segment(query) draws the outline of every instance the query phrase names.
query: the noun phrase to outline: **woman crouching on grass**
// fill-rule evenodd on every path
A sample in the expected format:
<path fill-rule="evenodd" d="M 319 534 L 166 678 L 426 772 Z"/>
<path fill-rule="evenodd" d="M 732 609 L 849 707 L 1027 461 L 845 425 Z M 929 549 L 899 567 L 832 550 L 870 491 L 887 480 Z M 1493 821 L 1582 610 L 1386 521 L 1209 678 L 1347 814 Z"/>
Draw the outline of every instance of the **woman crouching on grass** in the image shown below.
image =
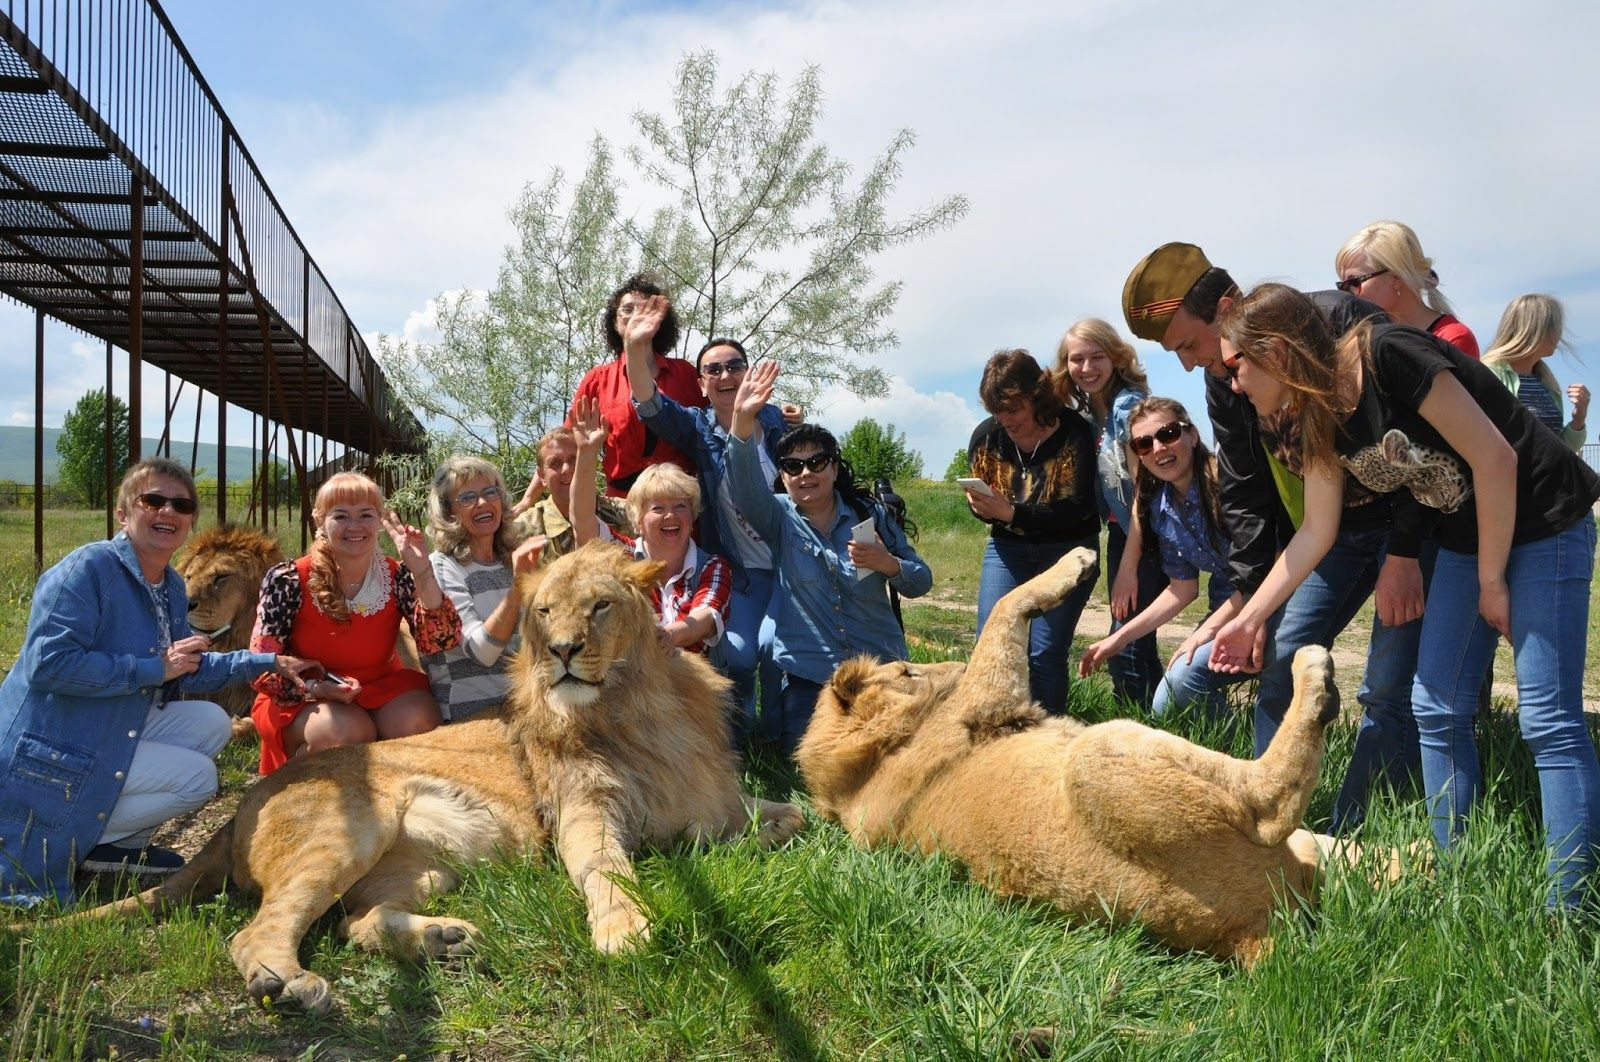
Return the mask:
<path fill-rule="evenodd" d="M 1159 629 L 1198 598 L 1200 571 L 1208 572 L 1209 614 L 1175 653 L 1159 685 L 1150 711 L 1157 717 L 1195 707 L 1214 720 L 1227 718 L 1226 689 L 1249 677 L 1210 669 L 1211 638 L 1237 611 L 1242 599 L 1236 594 L 1228 575 L 1226 536 L 1221 531 L 1216 462 L 1199 436 L 1185 408 L 1173 399 L 1152 396 L 1135 404 L 1128 417 L 1129 445 L 1139 459 L 1132 510 L 1137 539 L 1154 543 L 1168 584 L 1149 605 L 1106 638 L 1086 647 L 1079 664 L 1080 676 L 1086 676 L 1116 657 L 1127 645 Z"/>
<path fill-rule="evenodd" d="M 650 464 L 637 474 L 625 497 L 629 522 L 638 533 L 637 539 L 605 530 L 596 513 L 597 467 L 607 431 L 598 403 L 581 397 L 576 401 L 574 431 L 578 446 L 577 468 L 572 483 L 570 509 L 578 548 L 596 537 L 615 538 L 639 557 L 664 563 L 662 583 L 651 593 L 662 641 L 672 647 L 704 653 L 723 637 L 732 590 L 732 570 L 726 559 L 701 549 L 691 538 L 702 501 L 697 480 L 674 464 Z"/>
<path fill-rule="evenodd" d="M 420 654 L 427 655 L 455 647 L 461 635 L 460 616 L 440 588 L 428 558 L 422 532 L 385 513 L 379 485 L 364 475 L 347 471 L 331 477 L 318 490 L 312 507 L 317 539 L 307 555 L 275 566 L 264 576 L 251 648 L 264 653 L 288 649 L 321 661 L 331 674 L 307 683 L 303 694 L 272 675 L 254 681 L 258 694 L 251 713 L 261 737 L 260 773 L 269 775 L 298 753 L 432 731 L 442 718 L 425 673 L 403 666 L 395 648 L 402 616 L 410 625 Z M 379 533 L 386 530 L 401 560 L 386 558 L 379 548 Z"/>
<path fill-rule="evenodd" d="M 1374 493 L 1406 488 L 1417 502 L 1437 511 L 1438 562 L 1424 613 L 1413 701 L 1436 840 L 1447 848 L 1457 835 L 1482 785 L 1473 727 L 1479 688 L 1499 632 L 1511 641 L 1516 665 L 1520 724 L 1539 776 L 1553 906 L 1578 906 L 1600 842 L 1600 763 L 1584 722 L 1582 687 L 1596 535 L 1592 506 L 1600 494 L 1600 477 L 1544 427 L 1488 370 L 1436 336 L 1390 323 L 1359 326 L 1335 344 L 1310 299 L 1283 285 L 1265 284 L 1252 291 L 1220 321 L 1223 359 L 1238 389 L 1263 414 L 1289 406 L 1301 427 L 1305 469 L 1305 519 L 1257 593 L 1217 635 L 1211 665 L 1225 669 L 1247 668 L 1258 629 L 1323 556 L 1338 530 L 1347 474 Z"/>

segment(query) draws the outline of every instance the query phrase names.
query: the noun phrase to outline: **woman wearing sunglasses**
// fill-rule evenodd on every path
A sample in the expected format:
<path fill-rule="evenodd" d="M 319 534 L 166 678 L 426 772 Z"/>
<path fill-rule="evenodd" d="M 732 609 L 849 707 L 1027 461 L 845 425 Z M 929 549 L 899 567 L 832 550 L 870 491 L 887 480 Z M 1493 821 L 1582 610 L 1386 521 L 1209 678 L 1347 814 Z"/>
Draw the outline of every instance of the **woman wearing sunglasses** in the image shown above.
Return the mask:
<path fill-rule="evenodd" d="M 1548 430 L 1485 368 L 1435 336 L 1393 323 L 1359 327 L 1336 343 L 1307 299 L 1290 289 L 1270 284 L 1256 288 L 1220 322 L 1224 356 L 1237 359 L 1236 387 L 1260 410 L 1290 407 L 1300 424 L 1306 474 L 1305 519 L 1255 596 L 1217 635 L 1212 662 L 1242 659 L 1258 627 L 1319 560 L 1337 533 L 1344 498 L 1349 490 L 1380 492 L 1404 489 L 1436 514 L 1437 562 L 1423 618 L 1413 701 L 1436 840 L 1448 848 L 1482 786 L 1473 726 L 1479 685 L 1500 633 L 1512 644 L 1518 683 L 1518 717 L 1539 775 L 1553 905 L 1579 904 L 1600 843 L 1600 766 L 1584 720 L 1582 689 L 1595 539 L 1592 505 L 1600 495 L 1600 477 Z"/>
<path fill-rule="evenodd" d="M 727 480 L 728 442 L 735 398 L 750 365 L 744 346 L 732 338 L 713 338 L 700 349 L 695 364 L 706 407 L 686 406 L 660 390 L 649 371 L 650 341 L 661 326 L 668 308 L 664 298 L 652 298 L 629 319 L 625 334 L 628 374 L 635 409 L 646 425 L 682 451 L 694 455 L 702 506 L 696 529 L 699 546 L 731 563 L 734 575 L 725 633 L 711 653 L 713 661 L 735 682 L 736 740 L 742 741 L 756 723 L 755 698 L 758 667 L 770 658 L 776 623 L 769 616 L 774 584 L 772 551 L 734 501 Z M 769 483 L 777 477 L 772 453 L 788 426 L 802 417 L 799 406 L 767 404 L 756 413 L 759 444 L 755 452 Z M 779 735 L 763 733 L 763 739 L 775 742 Z"/>
<path fill-rule="evenodd" d="M 1415 232 L 1402 222 L 1378 221 L 1354 233 L 1336 255 L 1337 289 L 1380 306 L 1395 322 L 1432 333 L 1449 342 L 1471 358 L 1479 358 L 1479 347 L 1473 332 L 1453 315 L 1452 306 L 1439 290 L 1439 281 L 1431 259 L 1424 254 Z"/>
<path fill-rule="evenodd" d="M 728 480 L 734 500 L 773 552 L 776 575 L 774 660 L 782 672 L 782 691 L 776 719 L 762 730 L 778 733 L 783 755 L 791 757 L 804 732 L 823 684 L 842 661 L 863 653 L 885 661 L 907 658 L 906 641 L 887 593 L 891 587 L 904 597 L 919 597 L 932 587 L 932 574 L 891 514 L 857 485 L 833 435 L 818 425 L 803 424 L 784 434 L 774 453 L 784 495 L 775 495 L 759 455 L 756 437 L 758 412 L 769 402 L 779 369 L 776 362 L 766 361 L 747 372 L 737 392 L 729 435 Z"/>
<path fill-rule="evenodd" d="M 1096 498 L 1094 432 L 1083 418 L 1064 410 L 1052 380 L 1026 350 L 997 351 L 986 364 L 980 385 L 980 398 L 991 415 L 976 427 L 969 442 L 968 457 L 972 476 L 985 482 L 988 491 L 966 488 L 966 498 L 973 513 L 991 527 L 980 572 L 977 626 L 980 635 L 994 606 L 1004 594 L 1041 573 L 1075 547 L 1098 551 L 1100 521 Z M 1076 624 L 1094 586 L 1086 580 L 1066 601 L 1032 621 L 1030 633 L 1030 687 L 1034 698 L 1051 714 L 1066 713 L 1070 675 L 1069 653 Z"/>
<path fill-rule="evenodd" d="M 190 630 L 185 584 L 169 562 L 193 530 L 197 511 L 195 483 L 187 469 L 165 458 L 150 458 L 130 467 L 119 488 L 116 515 L 122 529 L 113 539 L 79 547 L 41 575 L 34 591 L 27 630 L 17 662 L 0 687 L 0 901 L 27 902 L 50 895 L 66 904 L 74 898 L 73 875 L 77 869 L 151 876 L 169 874 L 184 865 L 177 853 L 147 844 L 156 825 L 201 807 L 217 790 L 214 759 L 231 735 L 231 721 L 221 707 L 186 696 L 244 682 L 271 671 L 288 687 L 300 688 L 303 675 L 321 670 L 318 664 L 291 656 L 252 652 L 212 653 L 208 636 Z"/>
<path fill-rule="evenodd" d="M 1134 349 L 1107 321 L 1088 317 L 1071 325 L 1060 342 L 1054 376 L 1062 401 L 1088 417 L 1097 428 L 1098 497 L 1107 528 L 1106 569 L 1114 632 L 1133 614 L 1148 608 L 1168 583 L 1152 551 L 1141 549 L 1136 539 L 1129 550 L 1136 461 L 1129 458 L 1129 416 L 1136 405 L 1148 395 L 1148 381 Z M 1154 632 L 1125 643 L 1123 649 L 1106 664 L 1116 695 L 1142 707 L 1150 706 L 1163 672 Z"/>
<path fill-rule="evenodd" d="M 317 537 L 308 555 L 271 567 L 263 580 L 252 647 L 270 652 L 289 645 L 323 662 L 333 673 L 306 685 L 305 691 L 289 688 L 271 675 L 257 680 L 252 716 L 261 738 L 260 772 L 272 774 L 295 754 L 428 732 L 441 723 L 441 712 L 424 673 L 404 666 L 395 649 L 402 619 L 410 625 L 419 653 L 425 657 L 457 646 L 461 633 L 460 619 L 450 599 L 443 594 L 425 551 L 423 533 L 384 511 L 382 493 L 376 482 L 361 473 L 343 472 L 330 477 L 317 491 L 312 505 Z M 380 531 L 388 535 L 400 560 L 389 559 L 380 548 Z"/>
<path fill-rule="evenodd" d="M 441 589 L 450 600 L 461 620 L 460 643 L 426 660 L 431 686 L 445 721 L 457 720 L 504 702 L 507 692 L 506 666 L 516 649 L 521 600 L 515 578 L 536 568 L 549 541 L 542 535 L 523 539 L 515 523 L 505 518 L 506 490 L 502 474 L 492 462 L 473 456 L 452 455 L 434 473 L 428 500 L 429 532 L 436 550 L 428 557 Z"/>
<path fill-rule="evenodd" d="M 1184 406 L 1172 399 L 1151 396 L 1136 404 L 1129 418 L 1130 446 L 1138 458 L 1132 521 L 1142 542 L 1152 542 L 1169 583 L 1150 604 L 1106 638 L 1086 647 L 1078 669 L 1083 677 L 1112 660 L 1132 641 L 1152 635 L 1199 597 L 1199 573 L 1208 572 L 1209 614 L 1176 651 L 1150 707 L 1155 716 L 1195 708 L 1217 721 L 1228 717 L 1224 690 L 1250 676 L 1213 671 L 1209 666 L 1211 637 L 1236 611 L 1241 601 L 1229 578 L 1227 537 L 1222 529 L 1216 461 L 1201 440 Z"/>

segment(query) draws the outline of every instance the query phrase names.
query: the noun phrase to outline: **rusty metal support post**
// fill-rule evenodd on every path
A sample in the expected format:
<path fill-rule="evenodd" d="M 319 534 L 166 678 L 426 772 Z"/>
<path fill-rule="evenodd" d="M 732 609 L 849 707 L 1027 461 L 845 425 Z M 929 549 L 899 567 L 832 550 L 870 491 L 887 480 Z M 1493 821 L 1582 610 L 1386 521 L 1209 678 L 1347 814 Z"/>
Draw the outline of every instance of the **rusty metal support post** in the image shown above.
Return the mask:
<path fill-rule="evenodd" d="M 230 192 L 229 149 L 232 133 L 231 127 L 224 122 L 221 141 L 220 182 L 218 202 L 220 255 L 219 267 L 218 347 L 217 470 L 217 520 L 219 524 L 227 523 L 228 478 L 227 468 L 228 365 L 229 359 L 228 311 L 231 258 L 227 211 Z"/>
<path fill-rule="evenodd" d="M 114 473 L 113 438 L 113 350 L 111 342 L 107 340 L 105 344 L 104 440 L 105 537 L 109 539 L 113 536 L 112 496 L 113 492 L 112 485 Z"/>
<path fill-rule="evenodd" d="M 144 252 L 144 189 L 136 173 L 132 178 L 130 191 L 129 298 L 128 384 L 129 388 L 129 465 L 136 463 L 141 459 L 142 443 L 142 400 Z"/>
<path fill-rule="evenodd" d="M 42 571 L 44 554 L 44 383 L 45 317 L 43 309 L 36 309 L 35 393 L 34 468 L 34 566 L 36 578 Z"/>

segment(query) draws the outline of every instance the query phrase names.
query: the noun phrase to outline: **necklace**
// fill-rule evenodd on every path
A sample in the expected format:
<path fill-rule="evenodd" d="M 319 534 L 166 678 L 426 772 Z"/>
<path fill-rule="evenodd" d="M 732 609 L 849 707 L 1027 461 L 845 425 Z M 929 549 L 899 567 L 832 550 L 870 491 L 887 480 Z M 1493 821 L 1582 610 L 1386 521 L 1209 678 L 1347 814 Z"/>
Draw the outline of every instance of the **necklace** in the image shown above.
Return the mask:
<path fill-rule="evenodd" d="M 1053 430 L 1047 430 L 1040 436 L 1024 461 L 1022 449 L 1015 437 L 1010 437 L 1018 458 L 1019 466 L 1024 467 L 1031 465 L 1038 451 L 1053 432 Z"/>

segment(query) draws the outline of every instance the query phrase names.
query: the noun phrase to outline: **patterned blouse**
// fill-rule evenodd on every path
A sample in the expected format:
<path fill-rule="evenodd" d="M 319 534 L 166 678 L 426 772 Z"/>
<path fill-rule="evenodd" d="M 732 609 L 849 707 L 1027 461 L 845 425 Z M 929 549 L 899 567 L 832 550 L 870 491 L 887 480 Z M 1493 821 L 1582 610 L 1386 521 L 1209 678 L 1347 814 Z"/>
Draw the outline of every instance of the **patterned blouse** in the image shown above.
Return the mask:
<path fill-rule="evenodd" d="M 293 559 L 271 567 L 263 579 L 256 623 L 250 643 L 252 652 L 285 654 L 295 618 L 304 604 L 300 580 Z M 420 656 L 441 652 L 459 644 L 462 629 L 459 615 L 448 595 L 444 595 L 441 606 L 435 609 L 427 609 L 418 598 L 414 579 L 407 567 L 387 560 L 399 613 L 409 621 Z M 282 676 L 270 671 L 251 684 L 281 704 L 299 704 L 303 696 Z M 321 609 L 312 596 L 309 607 Z"/>

